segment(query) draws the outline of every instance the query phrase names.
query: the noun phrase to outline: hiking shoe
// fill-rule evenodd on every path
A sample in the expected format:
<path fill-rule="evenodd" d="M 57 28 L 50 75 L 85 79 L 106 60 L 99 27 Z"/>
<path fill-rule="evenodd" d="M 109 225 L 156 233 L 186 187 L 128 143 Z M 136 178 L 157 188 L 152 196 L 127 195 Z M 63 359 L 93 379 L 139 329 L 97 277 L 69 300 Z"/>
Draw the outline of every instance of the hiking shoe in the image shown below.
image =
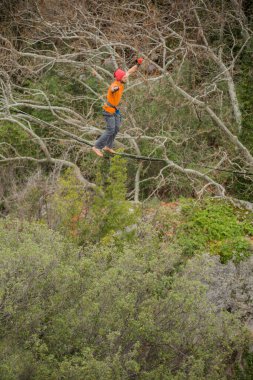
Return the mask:
<path fill-rule="evenodd" d="M 106 145 L 103 149 L 103 150 L 113 154 L 117 153 L 112 149 L 107 146 Z"/>
<path fill-rule="evenodd" d="M 100 149 L 99 149 L 94 146 L 92 147 L 92 151 L 100 157 L 103 157 L 103 154 Z"/>

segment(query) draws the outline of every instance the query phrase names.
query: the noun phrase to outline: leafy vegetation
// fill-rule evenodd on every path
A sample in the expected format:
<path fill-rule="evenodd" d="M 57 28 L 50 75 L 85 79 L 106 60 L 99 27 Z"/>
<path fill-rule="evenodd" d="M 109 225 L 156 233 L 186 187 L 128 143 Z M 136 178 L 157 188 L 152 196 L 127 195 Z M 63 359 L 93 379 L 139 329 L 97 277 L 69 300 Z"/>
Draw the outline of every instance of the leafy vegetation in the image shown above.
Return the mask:
<path fill-rule="evenodd" d="M 188 256 L 198 253 L 208 251 L 214 254 L 219 254 L 223 263 L 227 262 L 228 260 L 239 261 L 250 255 L 252 248 L 249 237 L 253 236 L 253 224 L 252 215 L 248 213 L 244 214 L 238 213 L 229 205 L 223 202 L 210 200 L 194 206 L 194 201 L 185 203 L 182 211 L 186 220 L 181 225 L 178 231 L 178 239 L 183 248 L 185 254 Z"/>
<path fill-rule="evenodd" d="M 224 378 L 226 366 L 234 352 L 243 350 L 248 336 L 237 318 L 226 311 L 216 316 L 215 308 L 206 297 L 206 287 L 199 282 L 188 278 L 182 273 L 173 272 L 179 258 L 178 254 L 157 242 L 154 234 L 132 244 L 125 242 L 122 252 L 113 242 L 86 248 L 81 252 L 64 238 L 41 224 L 32 224 L 7 219 L 0 224 L 1 292 L 2 296 L 1 319 L 1 355 L 0 373 L 2 379 L 59 379 L 124 379 L 134 377 L 141 379 L 183 379 L 187 378 L 218 379 Z"/>
<path fill-rule="evenodd" d="M 110 239 L 110 236 L 118 237 L 119 242 L 124 237 L 134 238 L 135 230 L 134 225 L 138 217 L 138 207 L 125 199 L 127 190 L 126 185 L 127 175 L 126 160 L 120 157 L 116 156 L 112 158 L 108 164 L 102 162 L 98 168 L 97 177 L 97 187 L 96 192 L 92 197 L 86 192 L 82 188 L 71 170 L 67 170 L 62 178 L 59 179 L 57 189 L 50 200 L 50 220 L 52 217 L 52 224 L 61 231 L 77 239 L 79 243 L 86 244 L 91 241 L 96 242 L 102 239 Z"/>

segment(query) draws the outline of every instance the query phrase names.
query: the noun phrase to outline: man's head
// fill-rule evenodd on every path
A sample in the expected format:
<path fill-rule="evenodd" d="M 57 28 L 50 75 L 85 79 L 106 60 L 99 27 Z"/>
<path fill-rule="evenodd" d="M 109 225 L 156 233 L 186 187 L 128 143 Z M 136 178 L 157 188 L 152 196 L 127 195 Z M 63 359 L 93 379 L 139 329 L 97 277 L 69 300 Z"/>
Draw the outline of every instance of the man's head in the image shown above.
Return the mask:
<path fill-rule="evenodd" d="M 128 75 L 126 72 L 120 69 L 118 69 L 114 72 L 114 76 L 116 80 L 124 83 L 126 82 Z"/>

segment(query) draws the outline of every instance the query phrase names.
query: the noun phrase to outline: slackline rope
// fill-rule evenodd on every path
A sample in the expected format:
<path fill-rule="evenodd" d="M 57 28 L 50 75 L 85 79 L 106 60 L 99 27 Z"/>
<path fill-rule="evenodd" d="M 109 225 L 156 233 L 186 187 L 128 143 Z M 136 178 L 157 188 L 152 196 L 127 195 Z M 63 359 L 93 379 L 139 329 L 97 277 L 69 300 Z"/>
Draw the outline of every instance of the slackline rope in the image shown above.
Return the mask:
<path fill-rule="evenodd" d="M 73 134 L 69 132 L 65 131 L 64 131 L 60 128 L 56 126 L 53 126 L 49 123 L 33 116 L 31 117 L 35 119 L 36 119 L 45 124 L 58 130 L 62 133 L 76 141 L 92 147 L 94 144 L 89 141 L 77 136 L 73 136 Z M 114 155 L 119 155 L 128 158 L 143 161 L 152 161 L 161 162 L 169 164 L 167 160 L 154 157 L 142 156 L 137 156 L 132 154 L 116 152 Z M 217 168 L 199 163 L 200 164 L 194 164 L 194 165 L 216 171 L 231 173 L 235 174 L 253 176 L 253 172 L 243 171 L 236 171 L 218 168 Z M 190 164 L 190 162 L 181 162 L 171 161 L 171 166 L 173 166 L 173 164 L 180 165 Z M 30 115 L 23 111 L 18 110 L 20 111 L 19 112 L 26 114 L 30 116 L 32 115 Z M 190 169 L 195 170 L 192 168 L 187 168 Z"/>

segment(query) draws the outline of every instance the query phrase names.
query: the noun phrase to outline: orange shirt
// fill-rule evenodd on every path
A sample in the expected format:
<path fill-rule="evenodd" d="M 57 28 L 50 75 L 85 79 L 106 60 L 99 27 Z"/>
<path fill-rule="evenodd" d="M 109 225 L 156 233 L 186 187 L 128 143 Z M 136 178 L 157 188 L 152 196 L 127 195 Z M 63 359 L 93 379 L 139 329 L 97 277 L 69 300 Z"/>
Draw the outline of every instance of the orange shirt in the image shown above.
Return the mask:
<path fill-rule="evenodd" d="M 114 81 L 110 86 L 108 90 L 107 97 L 107 101 L 114 106 L 117 107 L 120 101 L 124 88 L 124 84 L 119 81 Z M 105 104 L 103 107 L 104 110 L 110 113 L 115 113 L 116 111 L 115 109 Z M 115 87 L 118 86 L 119 88 L 119 90 L 112 92 L 113 87 Z"/>

